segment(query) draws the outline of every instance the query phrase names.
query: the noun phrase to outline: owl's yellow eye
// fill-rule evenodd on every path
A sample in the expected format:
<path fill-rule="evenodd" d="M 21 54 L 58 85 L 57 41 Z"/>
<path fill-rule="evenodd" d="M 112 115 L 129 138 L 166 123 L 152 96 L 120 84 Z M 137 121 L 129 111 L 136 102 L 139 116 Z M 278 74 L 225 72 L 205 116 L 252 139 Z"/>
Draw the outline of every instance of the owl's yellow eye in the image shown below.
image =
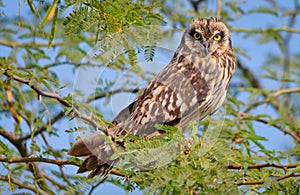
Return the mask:
<path fill-rule="evenodd" d="M 216 34 L 213 39 L 216 41 L 222 40 L 221 39 L 221 35 L 220 34 Z"/>
<path fill-rule="evenodd" d="M 201 34 L 200 34 L 196 32 L 193 34 L 194 39 L 199 40 L 201 38 Z"/>

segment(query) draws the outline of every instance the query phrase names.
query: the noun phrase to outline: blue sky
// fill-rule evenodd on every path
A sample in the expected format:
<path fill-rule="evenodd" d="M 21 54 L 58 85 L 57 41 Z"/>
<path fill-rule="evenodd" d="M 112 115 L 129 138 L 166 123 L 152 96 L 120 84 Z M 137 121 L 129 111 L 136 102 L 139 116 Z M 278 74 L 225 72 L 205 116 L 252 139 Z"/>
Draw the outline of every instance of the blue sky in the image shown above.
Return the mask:
<path fill-rule="evenodd" d="M 255 72 L 257 76 L 263 72 L 262 67 L 266 61 L 266 56 L 269 54 L 280 54 L 280 50 L 275 43 L 260 44 L 256 41 L 260 36 L 246 38 L 241 34 L 232 33 L 232 38 L 233 46 L 244 49 L 250 57 L 250 59 L 241 57 L 242 61 L 246 64 L 249 69 Z M 256 29 L 270 27 L 268 26 L 277 27 L 285 26 L 286 18 L 279 19 L 272 16 L 267 16 L 263 14 L 251 14 L 241 18 L 230 25 L 237 27 L 252 28 Z M 275 129 L 262 124 L 256 124 L 255 127 L 257 134 L 266 137 L 270 140 L 264 143 L 268 149 L 287 149 L 292 141 L 290 137 L 282 135 L 283 133 Z M 58 143 L 63 148 L 69 148 L 69 141 L 65 142 L 61 140 L 68 140 L 73 141 L 76 135 L 65 134 L 63 130 L 76 126 L 76 121 L 68 121 L 64 120 L 59 122 L 59 126 L 61 126 L 62 131 L 59 138 L 51 138 L 50 141 L 54 143 Z M 27 13 L 27 6 L 25 9 L 24 1 L 19 1 L 4 0 L 5 9 L 4 10 L 8 16 L 18 16 L 19 10 L 21 15 Z M 170 50 L 164 54 L 158 54 L 159 59 L 157 61 L 156 68 L 151 67 L 157 72 L 161 67 L 158 67 L 163 63 L 167 64 L 172 56 L 172 51 L 174 51 L 180 40 L 176 37 L 172 40 L 172 44 L 165 43 L 164 47 L 168 47 Z M 116 97 L 113 97 L 110 104 L 111 107 L 104 108 L 104 111 L 108 113 L 108 119 L 113 117 L 118 108 L 119 109 L 129 103 L 128 99 L 132 99 L 133 98 L 123 94 L 122 98 L 124 101 L 119 102 Z M 126 194 L 123 190 L 108 183 L 106 183 L 97 188 L 94 194 L 119 194 Z M 76 76 L 79 74 L 73 74 L 71 67 L 60 67 L 57 71 L 69 72 L 67 77 L 64 75 L 60 75 L 60 79 L 64 82 L 76 81 Z M 265 1 L 259 0 L 249 0 L 246 4 L 242 4 L 241 7 L 246 10 L 261 7 L 266 5 Z M 298 52 L 299 54 L 299 45 L 300 35 L 293 35 L 290 47 L 291 53 Z M 271 88 L 278 89 L 278 86 L 271 81 L 264 78 L 262 84 L 267 88 Z M 275 112 L 270 107 L 263 107 L 254 113 L 268 113 L 275 116 Z M 286 0 L 282 6 L 287 7 L 293 7 L 294 0 Z M 4 47 L 0 46 L 1 56 L 7 56 L 9 51 Z M 215 2 L 210 1 L 206 4 L 209 8 L 215 10 L 216 4 Z M 76 170 L 74 167 L 67 168 L 66 172 L 75 174 Z M 4 126 L 6 126 L 10 129 L 10 121 L 6 121 Z M 133 195 L 141 194 L 141 192 L 136 191 L 129 193 Z M 242 96 L 238 98 L 242 101 L 247 97 Z M 300 28 L 299 20 L 296 25 L 296 28 Z M 163 49 L 156 52 L 164 52 Z M 21 6 L 17 6 L 18 1 L 19 2 Z M 46 164 L 42 167 L 47 168 Z M 112 111 L 111 108 L 117 109 Z M 2 172 L 1 167 L 0 172 Z"/>

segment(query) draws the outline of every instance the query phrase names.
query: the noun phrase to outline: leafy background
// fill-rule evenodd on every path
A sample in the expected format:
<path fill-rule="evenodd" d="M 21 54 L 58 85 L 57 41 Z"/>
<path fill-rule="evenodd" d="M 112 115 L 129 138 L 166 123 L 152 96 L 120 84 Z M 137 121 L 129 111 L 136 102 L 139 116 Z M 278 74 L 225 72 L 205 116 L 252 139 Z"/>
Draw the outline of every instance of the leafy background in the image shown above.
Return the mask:
<path fill-rule="evenodd" d="M 299 46 L 300 35 L 299 6 L 298 0 L 277 1 L 273 0 L 255 1 L 238 0 L 210 1 L 201 0 L 197 1 L 71 1 L 12 1 L 2 0 L 0 4 L 1 27 L 0 34 L 0 70 L 1 74 L 0 109 L 0 147 L 1 157 L 0 176 L 2 192 L 8 194 L 28 193 L 51 194 L 110 194 L 122 194 L 126 192 L 134 194 L 213 194 L 217 193 L 290 194 L 299 194 L 299 144 L 300 138 L 299 115 L 299 63 L 300 59 Z M 175 128 L 159 127 L 170 131 L 170 136 L 166 139 L 159 137 L 149 141 L 134 137 L 136 145 L 126 142 L 130 154 L 139 154 L 141 164 L 149 163 L 142 157 L 149 149 L 156 149 L 176 142 L 185 144 L 187 137 L 191 140 L 191 145 L 184 154 L 179 154 L 167 164 L 145 172 L 128 169 L 119 169 L 120 173 L 130 177 L 126 178 L 112 175 L 104 183 L 100 177 L 88 180 L 84 174 L 79 175 L 75 174 L 81 160 L 68 156 L 67 152 L 78 136 L 95 129 L 106 127 L 115 114 L 132 99 L 161 68 L 168 63 L 179 41 L 180 34 L 189 23 L 196 17 L 220 16 L 231 30 L 233 44 L 237 57 L 238 68 L 231 83 L 226 103 L 221 111 L 226 112 L 221 129 L 219 119 L 209 118 L 193 126 L 192 134 L 183 136 Z M 105 65 L 105 71 L 91 92 L 77 91 L 80 83 L 89 81 L 86 69 L 92 71 L 97 70 Z M 93 63 L 83 61 L 95 45 L 101 52 Z M 127 74 L 134 79 L 126 86 L 122 85 Z"/>

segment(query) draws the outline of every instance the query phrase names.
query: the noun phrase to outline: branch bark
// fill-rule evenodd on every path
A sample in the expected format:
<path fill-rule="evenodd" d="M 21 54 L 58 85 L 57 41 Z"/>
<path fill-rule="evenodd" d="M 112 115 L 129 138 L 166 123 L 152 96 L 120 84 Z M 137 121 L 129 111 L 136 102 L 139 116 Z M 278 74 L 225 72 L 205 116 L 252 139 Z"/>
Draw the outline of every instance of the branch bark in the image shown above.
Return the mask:
<path fill-rule="evenodd" d="M 274 164 L 264 163 L 266 164 L 261 164 L 249 165 L 248 164 L 247 169 L 258 169 L 262 168 L 271 167 L 280 168 L 286 170 L 286 169 L 295 168 L 300 166 L 300 164 L 292 164 L 286 165 L 278 164 Z M 240 165 L 228 165 L 227 168 L 230 169 L 234 169 L 241 170 L 245 169 L 245 167 Z"/>
<path fill-rule="evenodd" d="M 265 183 L 267 181 L 262 180 L 260 181 L 245 181 L 237 183 L 237 185 L 241 186 L 242 185 L 260 185 Z M 292 177 L 300 177 L 300 174 L 292 172 L 292 173 L 279 177 L 278 177 L 273 180 L 279 181 Z"/>
<path fill-rule="evenodd" d="M 80 164 L 82 163 L 69 160 L 59 160 L 49 159 L 41 157 L 24 157 L 20 158 L 16 157 L 10 158 L 0 157 L 0 162 L 15 163 L 20 163 L 37 162 L 41 162 L 53 164 L 60 166 L 67 165 L 71 165 L 80 166 Z"/>
<path fill-rule="evenodd" d="M 27 183 L 25 183 L 20 180 L 15 178 L 2 175 L 0 175 L 0 180 L 8 182 L 10 182 L 16 185 L 20 188 L 27 189 L 35 193 L 38 191 L 36 190 L 38 190 L 40 194 L 44 195 L 48 195 L 48 193 L 40 189 L 36 189 L 38 188 L 33 184 Z"/>

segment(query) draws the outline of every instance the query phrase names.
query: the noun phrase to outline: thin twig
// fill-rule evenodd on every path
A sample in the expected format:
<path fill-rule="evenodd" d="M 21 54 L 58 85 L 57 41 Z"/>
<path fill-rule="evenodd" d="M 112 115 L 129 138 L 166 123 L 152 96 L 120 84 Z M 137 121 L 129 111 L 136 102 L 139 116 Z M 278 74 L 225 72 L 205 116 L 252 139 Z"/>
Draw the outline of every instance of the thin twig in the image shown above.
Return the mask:
<path fill-rule="evenodd" d="M 23 47 L 41 47 L 49 47 L 48 41 L 42 42 L 36 42 L 34 41 L 26 43 L 16 42 L 11 41 L 3 40 L 0 39 L 0 45 L 1 45 L 12 48 Z M 51 43 L 51 47 L 54 47 L 59 46 L 65 44 L 65 42 L 63 41 L 59 41 Z M 94 36 L 90 36 L 92 37 L 85 38 L 85 40 L 90 41 L 95 41 L 96 37 Z"/>
<path fill-rule="evenodd" d="M 14 75 L 10 75 L 7 70 L 6 71 L 5 69 L 3 74 L 8 77 L 12 77 L 15 80 L 19 82 L 27 85 L 31 88 L 38 93 L 38 95 L 55 99 L 63 105 L 67 107 L 71 107 L 72 105 L 65 100 L 57 93 L 43 91 L 38 88 L 36 84 L 30 84 L 30 80 L 25 79 L 21 77 Z"/>
<path fill-rule="evenodd" d="M 82 102 L 90 103 L 92 101 L 100 99 L 106 97 L 108 95 L 112 95 L 123 92 L 133 93 L 137 93 L 137 92 L 142 89 L 139 88 L 118 88 L 120 89 L 115 89 L 110 91 L 99 93 L 87 98 L 87 99 Z"/>
<path fill-rule="evenodd" d="M 300 33 L 300 29 L 292 28 L 284 26 L 276 28 L 257 29 L 251 29 L 239 27 L 237 28 L 233 28 L 232 31 L 238 33 L 258 33 L 262 34 L 270 32 L 270 31 L 275 32 L 283 32 L 296 33 Z"/>
<path fill-rule="evenodd" d="M 298 142 L 300 142 L 300 137 L 298 137 L 298 135 L 294 132 L 287 130 L 286 130 L 279 125 L 275 124 L 270 125 L 278 129 L 284 133 L 285 134 L 287 134 L 291 136 Z M 269 124 L 269 121 L 268 121 L 264 119 L 256 119 L 254 120 L 265 124 Z"/>
<path fill-rule="evenodd" d="M 19 138 L 20 141 L 23 141 L 27 139 L 31 138 L 31 136 L 35 136 L 36 136 L 41 133 L 45 131 L 48 128 L 45 126 L 41 126 L 34 132 L 33 133 L 33 135 L 32 134 L 32 133 L 29 133 L 24 135 L 20 137 Z M 46 123 L 46 124 L 50 124 L 52 125 L 64 116 L 65 116 L 63 111 L 60 112 L 50 120 L 51 121 Z"/>
<path fill-rule="evenodd" d="M 87 195 L 92 195 L 92 194 L 97 187 L 102 184 L 105 180 L 102 180 L 97 183 L 98 184 L 92 185 L 92 186 L 90 190 Z"/>
<path fill-rule="evenodd" d="M 40 189 L 37 189 L 37 187 L 33 184 L 27 183 L 27 182 L 25 183 L 22 181 L 18 179 L 14 178 L 10 176 L 10 177 L 2 175 L 0 175 L 0 180 L 8 182 L 10 182 L 16 185 L 20 188 L 27 189 L 34 192 L 35 194 L 37 191 L 38 190 L 39 193 L 43 195 L 47 195 L 48 193 Z"/>
<path fill-rule="evenodd" d="M 298 92 L 299 94 L 300 90 L 300 87 L 296 88 L 291 88 L 278 90 L 277 92 L 272 95 L 272 97 L 276 98 L 277 97 L 284 94 L 291 93 L 297 93 Z"/>
<path fill-rule="evenodd" d="M 283 127 L 277 124 L 271 124 L 272 127 L 274 127 L 279 130 L 285 134 L 288 134 L 289 135 L 298 142 L 300 142 L 300 138 L 295 132 L 284 129 Z M 243 117 L 243 116 L 246 117 L 244 116 L 250 117 L 254 120 L 258 122 L 264 123 L 265 124 L 269 124 L 269 121 L 265 119 L 257 118 L 254 117 L 243 112 L 239 112 L 239 115 Z"/>
<path fill-rule="evenodd" d="M 260 185 L 265 183 L 265 181 L 263 180 L 259 181 L 245 181 L 237 183 L 237 185 Z M 300 174 L 296 173 L 292 172 L 294 173 L 287 174 L 289 175 L 283 175 L 285 176 L 275 178 L 274 180 L 279 181 L 292 177 L 300 177 Z"/>
<path fill-rule="evenodd" d="M 14 157 L 12 158 L 0 157 L 0 162 L 15 163 L 20 163 L 37 162 L 41 162 L 53 164 L 60 166 L 65 165 L 71 165 L 80 166 L 80 164 L 82 163 L 69 160 L 59 160 L 51 159 L 40 157 Z"/>
<path fill-rule="evenodd" d="M 217 8 L 216 17 L 219 18 L 221 17 L 221 0 L 217 0 Z"/>
<path fill-rule="evenodd" d="M 43 178 L 47 179 L 50 183 L 53 183 L 51 184 L 58 187 L 58 188 L 62 190 L 66 190 L 66 186 L 63 185 L 62 186 L 61 181 L 55 181 L 54 178 L 53 178 L 43 171 L 42 170 L 40 174 L 44 177 Z"/>
<path fill-rule="evenodd" d="M 24 143 L 18 139 L 18 137 L 6 130 L 0 127 L 0 135 L 4 137 L 14 145 L 18 150 L 22 157 L 26 158 L 29 154 L 26 147 Z M 36 181 L 40 188 L 46 188 L 50 190 L 51 191 L 49 187 L 45 181 L 43 177 L 41 177 L 39 167 L 33 162 L 28 165 L 29 169 L 32 173 L 34 176 Z"/>
<path fill-rule="evenodd" d="M 280 168 L 286 170 L 286 169 L 295 168 L 300 166 L 300 164 L 291 164 L 287 165 L 277 164 L 272 164 L 267 163 L 263 164 L 259 164 L 251 165 L 247 165 L 246 169 L 258 169 L 262 168 L 271 167 Z M 228 165 L 227 168 L 230 169 L 236 169 L 240 170 L 245 169 L 245 167 L 241 165 Z"/>
<path fill-rule="evenodd" d="M 67 101 L 62 98 L 59 94 L 54 92 L 50 92 L 44 91 L 38 88 L 36 84 L 30 84 L 30 80 L 25 79 L 15 75 L 10 75 L 5 69 L 3 74 L 8 77 L 10 77 L 19 82 L 28 85 L 32 89 L 40 96 L 46 97 L 50 98 L 55 99 L 64 106 L 68 107 L 72 107 L 72 109 L 74 116 L 84 120 L 94 127 L 94 129 L 99 130 L 100 130 L 107 135 L 108 135 L 107 129 L 104 127 L 103 127 L 96 122 L 92 116 L 90 116 L 83 114 L 80 113 L 77 108 L 76 108 L 71 104 Z"/>
<path fill-rule="evenodd" d="M 254 103 L 244 110 L 245 113 L 248 113 L 251 109 L 255 108 L 260 105 L 268 103 L 272 103 L 271 104 L 277 111 L 279 108 L 278 104 L 275 103 L 278 101 L 272 101 L 276 98 L 281 95 L 287 94 L 290 93 L 298 93 L 300 92 L 300 88 L 299 87 L 297 88 L 291 88 L 278 90 L 278 91 L 268 97 L 266 93 L 261 94 L 266 98 L 264 100 L 260 101 L 258 101 Z"/>
<path fill-rule="evenodd" d="M 63 170 L 63 168 L 64 167 L 60 166 L 59 167 L 63 180 L 69 185 L 71 185 L 70 181 L 69 180 L 65 174 Z M 46 137 L 42 131 L 41 135 L 44 142 L 46 146 L 48 151 L 53 151 L 51 146 L 50 146 Z M 55 158 L 55 160 L 59 160 L 56 154 L 54 152 L 53 155 Z M 62 188 L 61 186 L 60 188 Z"/>

